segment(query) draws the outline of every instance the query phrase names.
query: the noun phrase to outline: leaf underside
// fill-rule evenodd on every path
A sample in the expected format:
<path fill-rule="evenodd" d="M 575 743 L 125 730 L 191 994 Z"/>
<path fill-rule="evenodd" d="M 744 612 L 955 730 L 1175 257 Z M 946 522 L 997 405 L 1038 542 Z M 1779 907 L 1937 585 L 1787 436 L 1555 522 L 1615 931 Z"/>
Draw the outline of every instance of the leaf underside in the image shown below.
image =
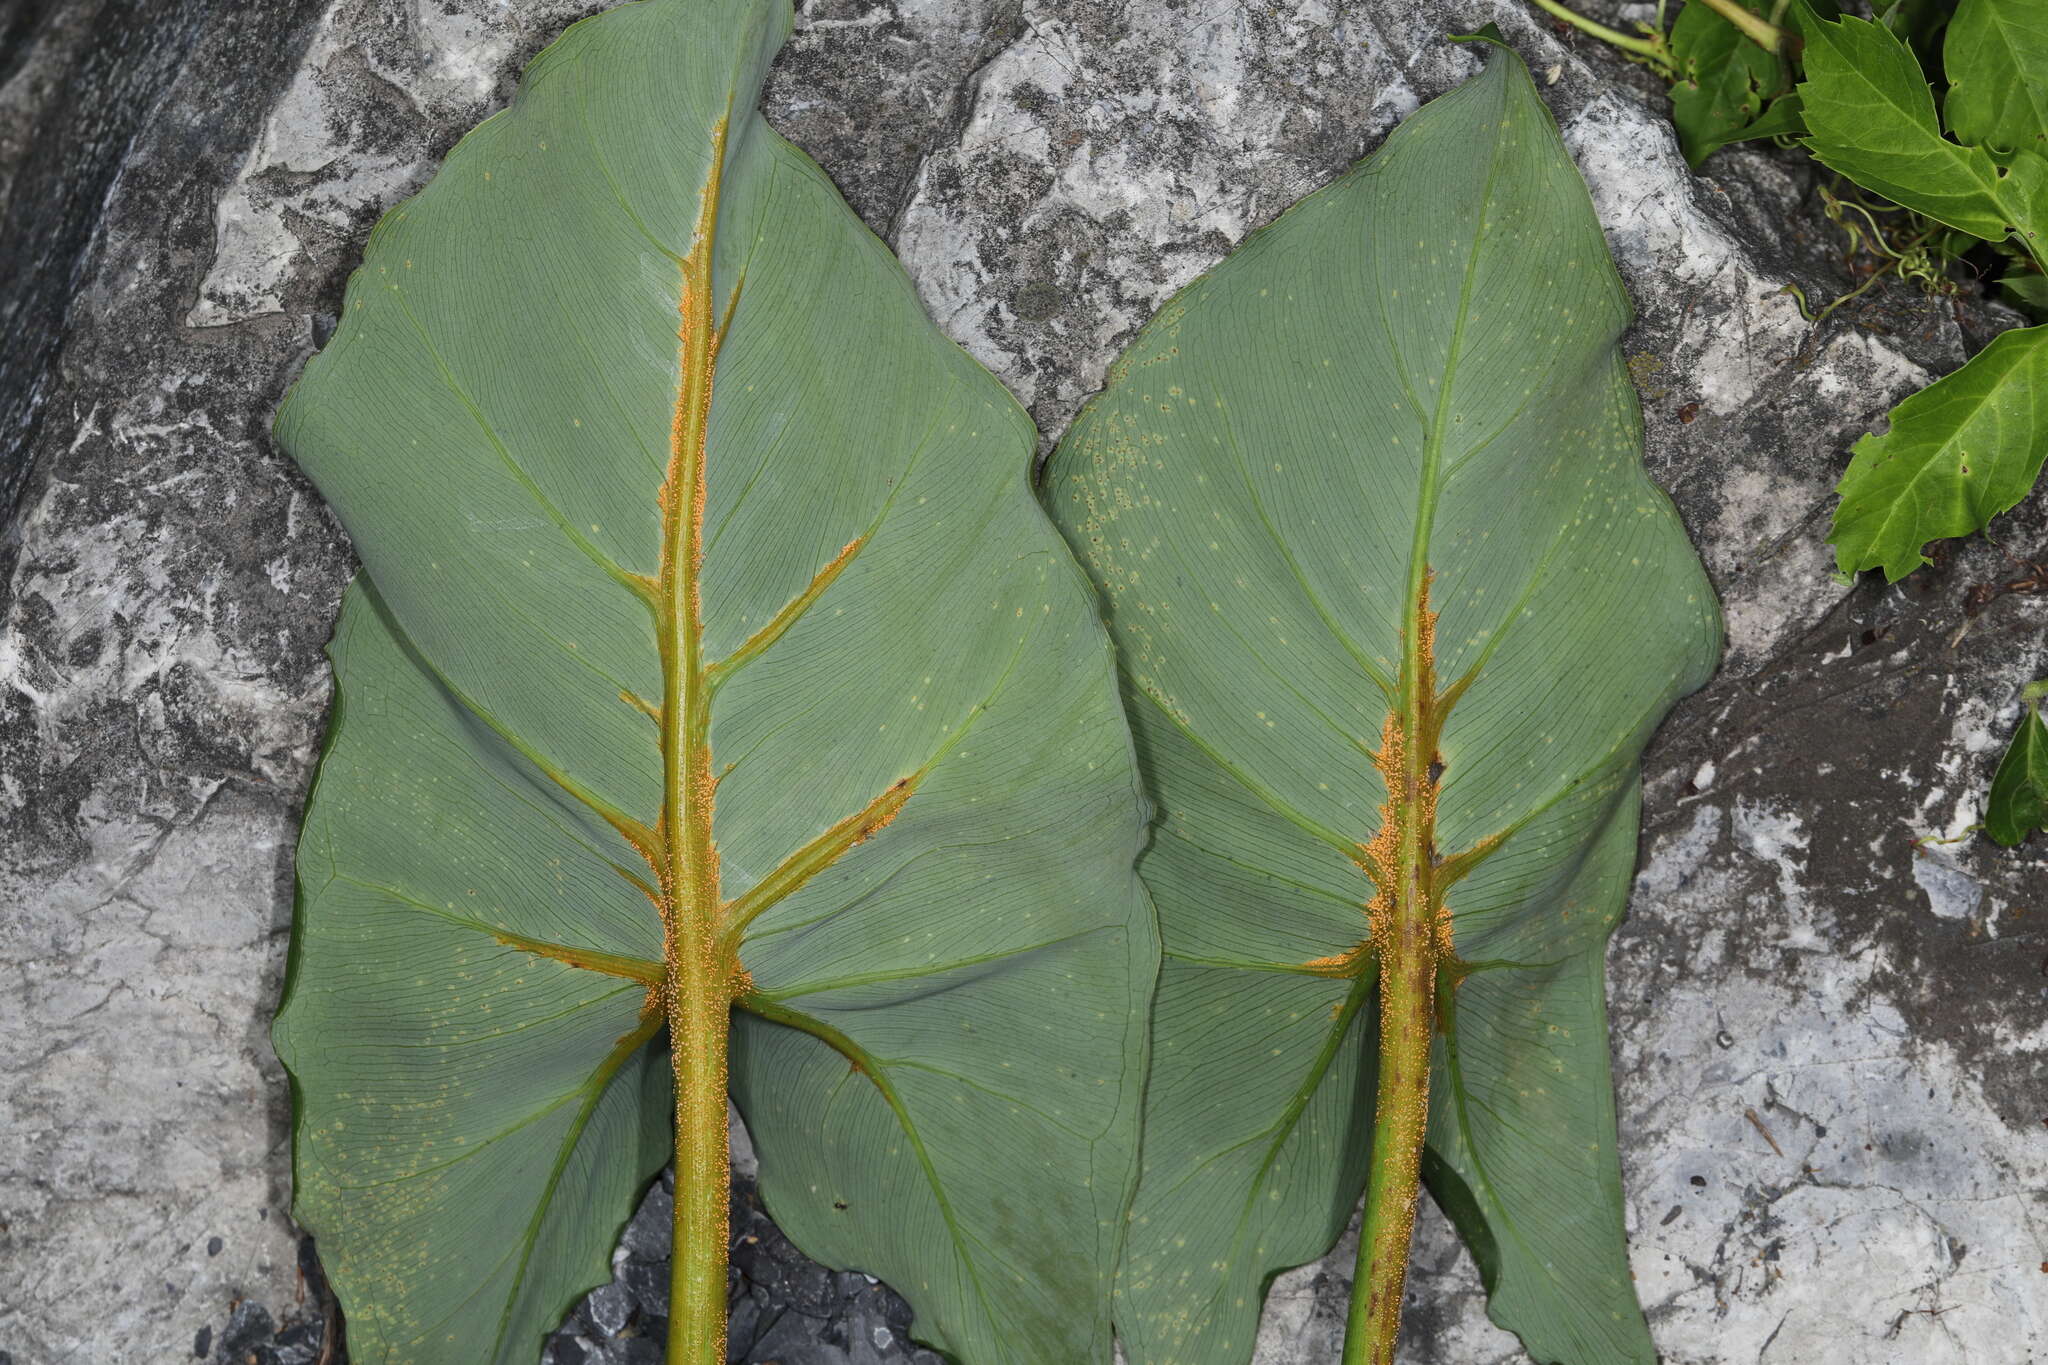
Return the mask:
<path fill-rule="evenodd" d="M 279 414 L 278 435 L 345 520 L 367 572 L 347 596 L 333 649 L 340 700 L 299 849 L 300 900 L 277 1048 L 294 1077 L 296 1214 L 319 1238 L 360 1362 L 529 1362 L 574 1296 L 607 1278 L 615 1236 L 673 1142 L 664 993 L 711 929 L 737 942 L 732 1087 L 757 1144 L 768 1207 L 810 1256 L 878 1274 L 911 1299 L 923 1338 L 974 1362 L 1107 1361 L 1109 1291 L 1132 1180 L 1156 931 L 1132 862 L 1143 834 L 1133 756 L 1086 584 L 1026 488 L 1030 423 L 990 377 L 929 325 L 904 274 L 813 165 L 752 113 L 764 71 L 791 23 L 783 0 L 648 0 L 576 25 L 529 68 L 514 106 L 465 137 L 428 188 L 381 222 L 348 292 L 343 323 Z M 672 782 L 669 754 L 703 766 L 703 780 Z M 709 851 L 677 851 L 701 821 Z"/>
<path fill-rule="evenodd" d="M 1616 344 L 1629 312 L 1584 188 L 1519 60 L 1503 50 L 1480 76 L 1421 110 L 1357 169 L 1297 205 L 1169 303 L 1128 349 L 1054 455 L 1047 499 L 1104 595 L 1158 826 L 1140 867 L 1159 912 L 1167 956 L 1157 999 L 1142 1171 L 1118 1294 L 1117 1324 L 1133 1365 L 1205 1365 L 1248 1360 L 1269 1276 L 1327 1250 L 1359 1199 L 1373 1123 L 1378 946 L 1367 931 L 1388 896 L 1387 830 L 1420 826 L 1427 867 L 1446 937 L 1424 1172 L 1488 1271 L 1492 1314 L 1539 1358 L 1587 1365 L 1654 1360 L 1625 1259 L 1602 983 L 1602 948 L 1624 905 L 1636 845 L 1638 753 L 1666 709 L 1711 672 L 1720 636 L 1710 587 L 1668 501 L 1642 471 L 1639 411 Z M 1418 661 L 1428 682 L 1423 731 L 1391 716 Z"/>

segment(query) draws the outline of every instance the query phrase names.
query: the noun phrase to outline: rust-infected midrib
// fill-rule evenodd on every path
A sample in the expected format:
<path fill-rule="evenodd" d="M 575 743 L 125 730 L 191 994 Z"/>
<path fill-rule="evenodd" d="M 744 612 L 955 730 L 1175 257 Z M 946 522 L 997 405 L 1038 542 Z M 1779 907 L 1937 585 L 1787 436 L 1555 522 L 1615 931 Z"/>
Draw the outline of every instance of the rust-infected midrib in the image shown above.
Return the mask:
<path fill-rule="evenodd" d="M 1380 745 L 1372 754 L 1386 791 L 1377 832 L 1354 855 L 1375 891 L 1366 906 L 1367 936 L 1349 951 L 1306 964 L 1321 975 L 1356 977 L 1378 971 L 1380 1041 L 1371 1168 L 1350 1329 L 1361 1341 L 1347 1348 L 1346 1358 L 1381 1362 L 1388 1359 L 1406 1272 L 1428 1115 L 1432 1048 L 1439 1021 L 1438 983 L 1452 990 L 1464 974 L 1455 950 L 1448 891 L 1504 843 L 1512 829 L 1499 832 L 1448 858 L 1438 855 L 1435 819 L 1446 767 L 1439 747 L 1445 721 L 1473 678 L 1470 673 L 1440 691 L 1435 672 L 1435 612 L 1430 609 L 1430 573 L 1425 566 L 1417 576 L 1409 626 L 1404 632 L 1398 702 L 1384 720 Z"/>
<path fill-rule="evenodd" d="M 669 1361 L 723 1360 L 729 1227 L 729 1156 L 725 1117 L 730 1019 L 736 963 L 717 950 L 715 933 L 721 900 L 713 824 L 716 783 L 711 770 L 708 697 L 703 671 L 701 579 L 708 425 L 718 337 L 713 328 L 711 296 L 717 222 L 730 108 L 714 126 L 709 171 L 700 193 L 694 240 L 680 267 L 677 392 L 671 421 L 670 456 L 660 491 L 661 544 L 652 600 L 663 687 L 658 716 L 663 788 L 653 862 L 664 941 L 664 979 L 656 990 L 668 1025 L 673 1076 L 676 1168 Z"/>
<path fill-rule="evenodd" d="M 738 958 L 742 932 L 753 918 L 790 895 L 895 818 L 933 766 L 963 736 L 979 706 L 926 763 L 797 850 L 738 900 L 724 901 L 713 825 L 717 788 L 710 733 L 711 700 L 723 680 L 781 639 L 858 556 L 874 529 L 847 544 L 793 600 L 724 661 L 705 663 L 702 589 L 709 422 L 718 351 L 737 311 L 738 287 L 714 326 L 712 269 L 730 110 L 713 127 L 711 166 L 700 196 L 693 244 L 679 265 L 677 389 L 671 423 L 669 460 L 658 496 L 661 515 L 658 568 L 653 576 L 631 575 L 628 585 L 652 612 L 663 686 L 659 703 L 622 691 L 618 700 L 644 713 L 657 727 L 662 769 L 661 808 L 651 826 L 609 809 L 570 786 L 638 852 L 653 874 L 651 885 L 622 867 L 614 869 L 652 900 L 663 929 L 663 959 L 660 964 L 503 933 L 499 941 L 566 966 L 647 983 L 646 1010 L 667 1023 L 675 1081 L 675 1127 L 678 1177 L 670 1361 L 724 1359 L 724 1282 L 729 1236 L 726 1100 L 731 1007 L 752 984 Z"/>

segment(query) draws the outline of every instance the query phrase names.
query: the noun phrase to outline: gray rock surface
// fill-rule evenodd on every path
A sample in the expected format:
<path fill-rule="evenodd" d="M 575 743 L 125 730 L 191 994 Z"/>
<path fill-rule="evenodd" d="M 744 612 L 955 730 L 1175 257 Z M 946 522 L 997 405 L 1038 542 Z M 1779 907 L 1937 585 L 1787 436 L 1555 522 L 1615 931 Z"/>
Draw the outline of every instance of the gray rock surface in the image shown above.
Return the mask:
<path fill-rule="evenodd" d="M 1643 74 L 1508 0 L 1310 0 L 1271 9 L 1150 0 L 810 0 L 770 86 L 770 117 L 813 153 L 904 257 L 935 316 L 1058 432 L 1127 336 L 1165 297 L 1471 67 L 1441 35 L 1497 21 L 1547 86 L 1642 314 L 1627 346 L 1643 394 L 1653 470 L 1673 493 L 1725 599 L 1731 644 L 1721 676 L 1675 715 L 1650 755 L 1643 873 L 1611 956 L 1613 1020 L 1636 1277 L 1666 1361 L 1688 1365 L 2011 1365 L 2048 1356 L 2047 850 L 1914 843 L 1971 825 L 2025 680 L 2048 672 L 2048 598 L 2015 584 L 2048 552 L 2043 498 L 1897 587 L 1834 584 L 1821 538 L 1844 449 L 1894 402 L 2012 322 L 1993 308 L 1884 285 L 1815 330 L 1780 287 L 1829 298 L 1848 285 L 1798 157 L 1738 148 L 1687 174 Z M 0 1 L 0 248 L 42 222 L 52 149 L 91 107 L 119 90 L 138 103 L 114 179 L 37 246 L 76 263 L 76 288 L 30 300 L 61 348 L 10 347 L 0 390 L 27 483 L 0 559 L 0 1349 L 22 1365 L 220 1356 L 267 1319 L 299 1337 L 247 1343 L 298 1360 L 324 1300 L 287 1218 L 286 1093 L 264 1036 L 286 949 L 290 841 L 329 701 L 321 647 L 351 562 L 343 535 L 266 437 L 270 409 L 326 326 L 369 225 L 506 93 L 517 66 L 588 4 L 549 0 L 269 0 L 128 7 L 111 0 Z M 786 1360 L 914 1359 L 889 1306 L 771 1246 L 739 1289 L 750 1334 Z M 1432 1213 L 1422 1225 L 1403 1352 L 1414 1365 L 1489 1365 L 1522 1357 L 1486 1320 L 1475 1272 Z M 1259 1355 L 1269 1365 L 1333 1361 L 1351 1265 L 1344 1248 L 1276 1282 Z M 604 1336 L 585 1310 L 556 1338 L 554 1359 L 634 1360 L 634 1324 Z M 650 1318 L 659 1240 L 629 1228 L 615 1283 Z"/>

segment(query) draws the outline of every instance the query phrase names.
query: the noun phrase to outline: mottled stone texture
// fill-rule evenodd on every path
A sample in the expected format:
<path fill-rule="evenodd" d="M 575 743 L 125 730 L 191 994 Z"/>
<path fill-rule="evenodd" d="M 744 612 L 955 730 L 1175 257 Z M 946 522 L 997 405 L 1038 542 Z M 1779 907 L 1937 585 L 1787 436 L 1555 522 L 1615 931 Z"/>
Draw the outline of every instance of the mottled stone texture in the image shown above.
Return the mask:
<path fill-rule="evenodd" d="M 2048 553 L 2041 498 L 1898 587 L 1834 584 L 1821 538 L 1844 448 L 1903 394 L 1959 363 L 2010 316 L 1885 285 L 1813 329 L 1780 286 L 1831 298 L 1846 282 L 1799 157 L 1736 148 L 1690 176 L 1643 74 L 1507 0 L 1307 0 L 1268 8 L 1136 0 L 810 0 L 770 86 L 770 111 L 902 253 L 935 316 L 1057 432 L 1155 305 L 1473 65 L 1443 34 L 1497 21 L 1546 84 L 1641 311 L 1627 349 L 1644 398 L 1652 469 L 1673 493 L 1726 601 L 1731 643 L 1722 675 L 1678 712 L 1650 754 L 1643 874 L 1611 956 L 1615 1044 L 1636 1276 L 1666 1360 L 1691 1365 L 2014 1365 L 2048 1355 L 2047 850 L 1913 843 L 1970 826 L 2024 681 L 2048 671 L 2048 599 L 2011 585 Z M 0 1345 L 17 1365 L 210 1358 L 312 1360 L 323 1294 L 287 1217 L 287 1093 L 264 1036 L 285 958 L 290 842 L 330 696 L 321 647 L 351 561 L 345 538 L 265 434 L 281 389 L 330 324 L 342 281 L 376 215 L 417 185 L 456 136 L 504 98 L 519 63 L 591 4 L 564 0 L 0 0 L 0 493 L 22 490 L 0 563 Z M 911 1361 L 890 1296 L 813 1270 L 766 1232 L 738 1286 L 755 1360 Z M 1417 1365 L 1488 1365 L 1522 1358 L 1486 1319 L 1475 1273 L 1432 1214 L 1419 1240 L 1404 1357 Z M 645 1227 L 622 1246 L 618 1275 L 549 1348 L 558 1361 L 646 1359 L 659 1240 Z M 1344 1249 L 1276 1282 L 1260 1361 L 1333 1361 L 1351 1255 Z"/>

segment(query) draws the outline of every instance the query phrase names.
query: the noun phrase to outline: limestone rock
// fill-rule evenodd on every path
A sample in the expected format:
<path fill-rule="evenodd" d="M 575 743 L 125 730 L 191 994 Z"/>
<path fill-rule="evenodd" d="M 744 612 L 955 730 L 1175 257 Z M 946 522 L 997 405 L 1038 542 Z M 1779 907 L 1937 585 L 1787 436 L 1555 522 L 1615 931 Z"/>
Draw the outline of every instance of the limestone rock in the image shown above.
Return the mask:
<path fill-rule="evenodd" d="M 1845 447 L 1899 399 L 2013 321 L 1994 307 L 1885 285 L 1814 329 L 1782 286 L 1825 299 L 1848 287 L 1800 157 L 1739 147 L 1688 173 L 1645 75 L 1513 0 L 1327 0 L 1225 9 L 1180 0 L 808 0 L 769 87 L 770 118 L 818 157 L 869 223 L 896 245 L 939 323 L 1019 392 L 1050 439 L 1158 303 L 1473 67 L 1443 36 L 1497 21 L 1545 85 L 1642 315 L 1628 341 L 1657 477 L 1672 491 L 1725 599 L 1731 647 L 1718 680 L 1679 710 L 1650 754 L 1643 865 L 1610 984 L 1635 1275 L 1666 1361 L 2011 1365 L 2048 1354 L 2042 1257 L 2048 1092 L 2042 849 L 1913 843 L 1971 825 L 2025 680 L 2048 672 L 2048 597 L 2010 590 L 2048 550 L 2042 498 L 1897 587 L 1834 584 L 1822 537 Z M 374 217 L 420 184 L 452 141 L 508 95 L 515 70 L 590 0 L 0 0 L 0 250 L 11 265 L 64 275 L 0 281 L 0 316 L 20 331 L 0 369 L 0 494 L 22 487 L 0 569 L 0 1350 L 22 1365 L 175 1358 L 228 1332 L 238 1299 L 302 1333 L 324 1305 L 288 1221 L 287 1093 L 265 1037 L 284 962 L 291 841 L 330 698 L 322 649 L 351 559 L 343 534 L 266 436 L 270 411 L 330 320 Z M 1405 1341 L 1415 1365 L 1489 1365 L 1523 1358 L 1487 1320 L 1475 1272 L 1433 1213 L 1422 1222 Z M 749 1290 L 739 1310 L 755 1338 L 798 1329 L 819 1359 L 913 1360 L 899 1306 L 833 1276 L 804 1291 L 818 1317 Z M 1344 1247 L 1275 1283 L 1258 1358 L 1267 1365 L 1332 1361 L 1351 1273 Z M 573 1321 L 552 1358 L 629 1359 L 645 1342 L 577 1338 Z M 655 1298 L 628 1260 L 659 1257 L 644 1227 L 622 1252 L 618 1294 Z"/>

